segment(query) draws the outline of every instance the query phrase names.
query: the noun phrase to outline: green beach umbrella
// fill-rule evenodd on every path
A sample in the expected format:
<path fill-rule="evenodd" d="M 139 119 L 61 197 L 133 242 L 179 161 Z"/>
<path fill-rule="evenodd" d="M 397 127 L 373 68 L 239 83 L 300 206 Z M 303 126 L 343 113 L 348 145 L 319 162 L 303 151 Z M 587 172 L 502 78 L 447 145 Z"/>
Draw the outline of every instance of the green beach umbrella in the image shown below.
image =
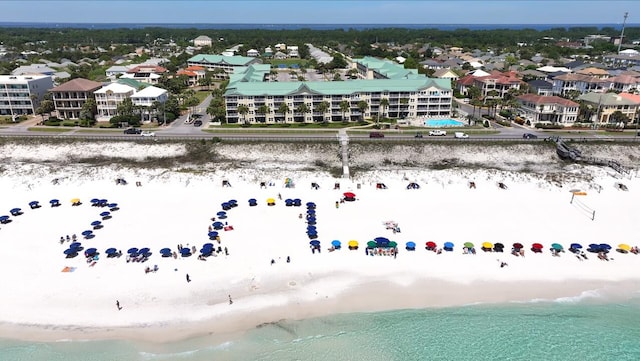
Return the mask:
<path fill-rule="evenodd" d="M 377 245 L 378 244 L 374 241 L 369 241 L 367 244 L 368 247 L 371 248 L 375 248 Z"/>
<path fill-rule="evenodd" d="M 465 244 L 464 242 L 464 247 L 471 248 L 475 247 L 474 246 L 474 244 L 470 242 L 466 242 Z"/>
<path fill-rule="evenodd" d="M 393 241 L 389 242 L 389 247 L 391 248 L 395 248 L 397 247 L 397 243 Z"/>
<path fill-rule="evenodd" d="M 550 246 L 554 249 L 559 251 L 563 249 L 563 246 L 557 243 L 554 243 Z"/>

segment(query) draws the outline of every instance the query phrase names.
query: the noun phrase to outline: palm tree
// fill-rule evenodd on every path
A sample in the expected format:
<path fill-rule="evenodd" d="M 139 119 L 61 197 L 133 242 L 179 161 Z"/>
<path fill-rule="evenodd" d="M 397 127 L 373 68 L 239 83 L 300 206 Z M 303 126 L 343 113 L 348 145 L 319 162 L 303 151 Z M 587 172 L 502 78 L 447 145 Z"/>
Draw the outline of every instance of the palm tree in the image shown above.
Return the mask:
<path fill-rule="evenodd" d="M 238 106 L 237 110 L 238 112 L 242 117 L 244 124 L 249 124 L 249 123 L 246 118 L 246 114 L 247 115 L 249 111 L 249 107 L 247 105 L 243 104 L 242 104 Z"/>
<path fill-rule="evenodd" d="M 263 123 L 266 122 L 266 118 L 265 115 L 271 112 L 270 107 L 267 105 L 262 105 L 257 108 L 256 113 L 262 115 L 262 121 Z"/>
<path fill-rule="evenodd" d="M 350 105 L 349 101 L 345 100 L 344 100 L 339 103 L 339 107 L 342 114 L 342 121 L 345 122 L 345 113 L 350 110 Z"/>
<path fill-rule="evenodd" d="M 322 113 L 323 117 L 323 123 L 326 123 L 325 115 L 329 109 L 330 107 L 330 106 L 329 102 L 325 101 L 323 101 L 317 105 L 316 110 L 321 113 Z"/>
<path fill-rule="evenodd" d="M 297 113 L 301 113 L 303 116 L 303 123 L 305 120 L 305 114 L 310 112 L 311 110 L 311 109 L 306 103 L 302 103 L 296 107 L 295 112 Z"/>
<path fill-rule="evenodd" d="M 474 86 L 470 86 L 467 90 L 467 94 L 471 99 L 470 103 L 473 105 L 473 115 L 471 116 L 475 117 L 476 105 L 477 105 L 481 95 L 481 91 L 477 86 L 473 85 Z"/>
<path fill-rule="evenodd" d="M 409 103 L 409 99 L 405 98 L 401 98 L 399 101 L 400 104 L 402 105 L 406 105 Z M 402 118 L 406 117 L 405 116 L 405 113 L 408 109 L 409 108 L 405 109 L 403 108 L 405 107 L 401 107 L 401 114 L 398 115 Z"/>
<path fill-rule="evenodd" d="M 281 102 L 277 110 L 277 113 L 283 114 L 286 122 L 286 115 L 290 110 L 289 106 L 285 103 L 283 102 L 282 104 Z"/>
<path fill-rule="evenodd" d="M 359 109 L 361 116 L 361 121 L 365 120 L 364 119 L 364 114 L 369 107 L 368 103 L 366 101 L 362 100 L 360 100 L 357 104 L 357 108 Z"/>
<path fill-rule="evenodd" d="M 386 118 L 385 112 L 386 108 L 387 110 L 389 106 L 389 100 L 386 98 L 382 98 L 380 101 L 380 106 L 382 109 L 382 113 Z M 377 119 L 377 123 L 379 123 L 380 117 L 380 113 L 379 111 Z"/>

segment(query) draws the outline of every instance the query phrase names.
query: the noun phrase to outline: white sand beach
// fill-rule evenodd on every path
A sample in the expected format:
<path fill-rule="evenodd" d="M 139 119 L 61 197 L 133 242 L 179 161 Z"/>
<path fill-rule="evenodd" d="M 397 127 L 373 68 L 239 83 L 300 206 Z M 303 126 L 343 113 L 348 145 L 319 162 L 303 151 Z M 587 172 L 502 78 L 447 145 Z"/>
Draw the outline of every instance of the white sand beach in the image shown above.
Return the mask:
<path fill-rule="evenodd" d="M 10 223 L 0 225 L 0 271 L 3 287 L 0 322 L 0 337 L 42 340 L 110 338 L 130 338 L 158 342 L 185 338 L 195 334 L 240 332 L 263 323 L 290 318 L 305 318 L 335 313 L 423 307 L 440 307 L 485 302 L 523 302 L 608 297 L 625 297 L 640 290 L 639 255 L 615 252 L 618 244 L 640 245 L 636 221 L 640 210 L 640 179 L 636 174 L 622 179 L 611 169 L 573 165 L 565 166 L 567 177 L 515 170 L 456 168 L 440 170 L 372 170 L 360 172 L 350 179 L 342 179 L 287 162 L 300 154 L 279 155 L 263 150 L 264 164 L 234 168 L 227 166 L 200 170 L 136 168 L 113 164 L 93 165 L 74 162 L 77 154 L 98 154 L 104 157 L 163 158 L 183 153 L 181 145 L 138 145 L 115 143 L 108 146 L 1 146 L 5 158 L 0 179 L 0 217 L 19 207 L 24 214 L 10 217 Z M 159 250 L 166 247 L 178 253 L 178 245 L 200 249 L 208 241 L 227 250 L 200 261 L 197 253 L 188 257 L 161 257 Z M 398 257 L 365 255 L 366 242 L 381 236 L 398 243 Z M 97 248 L 98 261 L 88 263 L 82 252 L 70 259 L 63 253 L 72 242 L 59 242 L 61 236 L 76 234 L 84 249 Z M 225 225 L 234 229 L 219 231 L 220 242 L 208 240 L 210 221 L 230 199 L 239 205 L 228 210 Z M 588 251 L 586 260 L 568 251 L 570 243 L 583 245 L 607 243 L 613 247 L 606 262 Z M 305 216 L 307 202 L 314 202 L 321 253 L 311 253 Z M 148 247 L 152 253 L 146 263 L 127 262 L 127 249 Z M 103 220 L 99 213 L 109 210 L 89 203 L 94 197 L 119 204 L 111 219 Z M 440 253 L 425 250 L 426 241 L 455 243 L 454 250 Z M 256 150 L 220 149 L 245 162 L 256 156 Z M 505 253 L 481 251 L 482 242 L 504 243 Z M 99 219 L 104 227 L 93 231 L 95 238 L 83 239 L 81 233 Z M 524 244 L 525 257 L 509 254 L 514 241 Z M 550 253 L 551 243 L 560 243 L 566 249 L 557 258 Z M 356 193 L 356 201 L 337 203 L 346 191 Z M 112 247 L 123 251 L 122 257 L 107 257 L 105 250 Z M 286 207 L 284 199 L 301 199 L 302 207 Z M 464 242 L 472 242 L 477 254 L 463 254 Z M 530 249 L 533 242 L 544 245 L 542 253 L 534 254 Z M 329 252 L 333 240 L 341 240 L 342 249 Z M 396 222 L 401 232 L 385 228 L 386 221 Z M 358 251 L 346 248 L 349 240 L 359 241 Z M 404 244 L 416 242 L 416 251 L 407 251 Z M 60 207 L 50 207 L 50 199 L 60 199 Z M 42 208 L 30 209 L 30 201 L 39 201 Z M 285 178 L 290 178 L 296 187 L 285 188 Z M 406 189 L 410 181 L 418 184 L 420 189 Z M 82 205 L 71 206 L 72 198 L 80 198 Z M 127 185 L 116 185 L 116 178 L 126 179 Z M 267 206 L 267 198 L 275 198 L 275 206 Z M 376 189 L 376 183 L 384 183 L 388 189 Z M 257 199 L 257 206 L 248 206 L 251 198 Z M 231 187 L 222 187 L 222 180 L 229 180 Z M 624 183 L 628 190 L 620 190 L 616 183 Z M 527 162 L 543 158 L 534 154 Z M 513 163 L 526 161 L 513 156 Z M 145 273 L 146 266 L 158 271 Z M 587 194 L 572 196 L 578 190 Z M 507 189 L 496 186 L 501 181 Z"/>

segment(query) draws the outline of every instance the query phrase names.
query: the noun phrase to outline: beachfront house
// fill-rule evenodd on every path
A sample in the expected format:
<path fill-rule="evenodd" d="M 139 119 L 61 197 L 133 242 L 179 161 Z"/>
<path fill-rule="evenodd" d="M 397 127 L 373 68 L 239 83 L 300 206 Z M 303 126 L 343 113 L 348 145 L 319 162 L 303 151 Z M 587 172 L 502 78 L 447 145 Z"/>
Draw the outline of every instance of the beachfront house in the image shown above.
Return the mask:
<path fill-rule="evenodd" d="M 169 71 L 165 68 L 158 65 L 147 65 L 143 64 L 134 66 L 125 73 L 120 76 L 120 78 L 127 79 L 133 79 L 137 81 L 149 84 L 158 84 L 161 77 Z"/>
<path fill-rule="evenodd" d="M 477 87 L 480 91 L 480 96 L 483 98 L 502 98 L 512 90 L 520 90 L 521 85 L 525 83 L 517 77 L 515 72 L 507 72 L 493 71 L 487 74 L 483 72 L 476 71 L 463 77 L 458 80 L 457 84 L 459 92 L 464 95 L 468 95 L 468 89 L 473 86 Z"/>
<path fill-rule="evenodd" d="M 0 115 L 9 115 L 13 117 L 21 115 L 30 115 L 34 114 L 40 103 L 44 99 L 44 95 L 53 87 L 53 80 L 51 76 L 43 75 L 0 75 Z"/>
<path fill-rule="evenodd" d="M 129 85 L 116 82 L 109 84 L 94 92 L 97 106 L 97 115 L 96 120 L 101 121 L 108 121 L 113 116 L 117 115 L 117 108 L 125 99 L 130 98 L 138 89 Z"/>
<path fill-rule="evenodd" d="M 87 100 L 94 99 L 94 92 L 102 87 L 102 83 L 97 82 L 82 78 L 76 78 L 51 89 L 50 92 L 52 94 L 53 102 L 59 118 L 66 119 L 80 119 L 80 113 Z"/>
<path fill-rule="evenodd" d="M 200 80 L 205 78 L 206 74 L 205 68 L 200 66 L 189 66 L 189 67 L 177 71 L 176 75 L 180 76 L 181 75 L 186 76 L 188 80 L 187 81 L 189 86 L 194 86 L 198 85 Z"/>
<path fill-rule="evenodd" d="M 334 82 L 319 81 L 289 82 L 264 82 L 268 78 L 269 68 L 253 65 L 233 73 L 224 96 L 226 105 L 228 123 L 332 122 L 341 121 L 346 122 L 383 117 L 396 118 L 446 118 L 451 116 L 452 93 L 450 80 L 428 78 L 413 71 L 383 72 L 388 75 L 394 74 L 398 78 L 383 78 Z"/>
<path fill-rule="evenodd" d="M 592 121 L 599 124 L 612 124 L 617 123 L 621 120 L 613 116 L 614 113 L 619 112 L 628 120 L 635 120 L 640 104 L 637 98 L 626 94 L 606 93 L 593 93 L 582 94 L 578 99 L 586 104 L 594 110 Z"/>
<path fill-rule="evenodd" d="M 521 113 L 526 120 L 527 124 L 534 125 L 538 123 L 549 124 L 557 124 L 565 126 L 569 126 L 577 121 L 579 108 L 579 104 L 570 100 L 556 96 L 547 96 L 532 94 L 525 94 L 516 97 L 519 104 L 519 109 Z"/>
<path fill-rule="evenodd" d="M 150 121 L 154 119 L 163 119 L 162 115 L 162 108 L 158 109 L 158 106 L 162 106 L 168 99 L 168 91 L 164 89 L 153 86 L 149 86 L 136 92 L 135 94 L 131 95 L 131 99 L 134 106 L 140 107 L 142 110 L 141 112 L 142 122 Z"/>

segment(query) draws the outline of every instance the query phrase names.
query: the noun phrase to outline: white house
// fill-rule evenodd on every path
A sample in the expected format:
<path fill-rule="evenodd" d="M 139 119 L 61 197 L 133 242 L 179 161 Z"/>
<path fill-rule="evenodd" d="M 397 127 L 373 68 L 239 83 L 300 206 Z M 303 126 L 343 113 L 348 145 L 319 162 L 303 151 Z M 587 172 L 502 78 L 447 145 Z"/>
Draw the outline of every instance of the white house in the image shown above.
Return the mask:
<path fill-rule="evenodd" d="M 251 57 L 258 57 L 260 55 L 258 50 L 254 49 L 251 49 L 247 51 L 246 56 Z"/>
<path fill-rule="evenodd" d="M 199 47 L 207 46 L 211 46 L 212 44 L 212 39 L 209 37 L 205 35 L 201 35 L 201 36 L 196 37 L 193 41 L 194 46 Z"/>
<path fill-rule="evenodd" d="M 136 88 L 120 83 L 112 83 L 94 92 L 98 113 L 96 117 L 98 121 L 107 121 L 113 116 L 118 115 L 116 111 L 119 104 L 136 93 Z"/>
<path fill-rule="evenodd" d="M 107 69 L 106 70 L 106 76 L 112 79 L 116 78 L 118 75 L 122 75 L 127 73 L 130 69 L 132 67 L 128 66 L 124 66 L 117 65 L 113 66 L 112 66 Z"/>
<path fill-rule="evenodd" d="M 158 111 L 150 108 L 157 102 L 163 104 L 168 100 L 168 94 L 167 90 L 153 86 L 149 86 L 132 95 L 131 98 L 132 102 L 134 105 L 146 108 L 142 113 L 142 121 L 151 121 L 153 117 L 161 118 L 154 112 Z"/>

